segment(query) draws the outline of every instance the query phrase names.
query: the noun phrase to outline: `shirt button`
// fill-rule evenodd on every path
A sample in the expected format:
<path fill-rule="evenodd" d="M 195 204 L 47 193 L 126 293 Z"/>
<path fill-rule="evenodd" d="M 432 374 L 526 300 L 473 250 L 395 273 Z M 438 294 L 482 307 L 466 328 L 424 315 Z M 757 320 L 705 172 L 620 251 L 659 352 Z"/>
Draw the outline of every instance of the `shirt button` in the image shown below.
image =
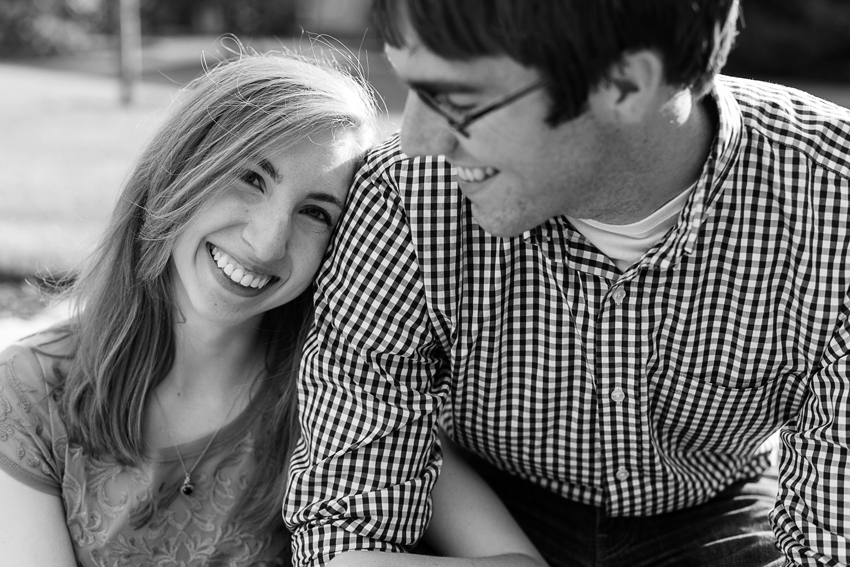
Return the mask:
<path fill-rule="evenodd" d="M 622 388 L 616 387 L 611 391 L 610 397 L 615 403 L 619 404 L 625 400 L 626 396 Z"/>
<path fill-rule="evenodd" d="M 618 480 L 623 481 L 629 478 L 630 474 L 627 468 L 625 467 L 620 467 L 615 474 L 615 476 Z"/>
<path fill-rule="evenodd" d="M 620 305 L 626 296 L 626 291 L 621 287 L 619 287 L 613 291 L 612 297 L 616 305 Z"/>

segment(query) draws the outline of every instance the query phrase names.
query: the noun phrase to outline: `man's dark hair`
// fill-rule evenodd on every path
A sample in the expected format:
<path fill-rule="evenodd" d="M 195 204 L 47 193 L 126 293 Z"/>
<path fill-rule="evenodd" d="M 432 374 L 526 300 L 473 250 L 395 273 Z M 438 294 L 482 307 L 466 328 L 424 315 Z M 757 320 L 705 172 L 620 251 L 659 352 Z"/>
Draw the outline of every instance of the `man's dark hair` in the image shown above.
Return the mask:
<path fill-rule="evenodd" d="M 506 55 L 524 66 L 536 68 L 551 80 L 547 88 L 552 101 L 548 122 L 552 126 L 576 117 L 585 110 L 589 92 L 608 78 L 611 69 L 625 53 L 645 49 L 655 50 L 662 56 L 666 81 L 673 85 L 692 88 L 700 96 L 708 90 L 714 77 L 724 65 L 735 36 L 738 17 L 738 0 L 374 0 L 372 13 L 374 21 L 386 42 L 393 47 L 405 47 L 404 22 L 408 22 L 425 47 L 440 57 L 451 60 L 467 60 L 476 57 Z"/>

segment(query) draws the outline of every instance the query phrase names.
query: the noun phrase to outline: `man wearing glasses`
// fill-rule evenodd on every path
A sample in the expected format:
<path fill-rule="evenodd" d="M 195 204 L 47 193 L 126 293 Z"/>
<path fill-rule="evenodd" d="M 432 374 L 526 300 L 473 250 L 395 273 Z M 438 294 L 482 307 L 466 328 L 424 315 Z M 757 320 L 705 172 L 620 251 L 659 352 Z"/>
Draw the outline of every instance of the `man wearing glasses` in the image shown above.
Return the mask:
<path fill-rule="evenodd" d="M 410 88 L 400 138 L 392 138 L 372 153 L 355 181 L 346 215 L 318 280 L 316 324 L 305 348 L 300 388 L 304 438 L 294 458 L 284 514 L 293 529 L 296 564 L 319 564 L 349 549 L 401 550 L 418 541 L 429 519 L 428 495 L 437 477 L 441 455 L 435 433 L 438 421 L 475 462 L 551 565 L 850 565 L 850 228 L 850 112 L 798 91 L 719 75 L 736 33 L 738 0 L 376 0 L 373 11 L 395 69 Z"/>

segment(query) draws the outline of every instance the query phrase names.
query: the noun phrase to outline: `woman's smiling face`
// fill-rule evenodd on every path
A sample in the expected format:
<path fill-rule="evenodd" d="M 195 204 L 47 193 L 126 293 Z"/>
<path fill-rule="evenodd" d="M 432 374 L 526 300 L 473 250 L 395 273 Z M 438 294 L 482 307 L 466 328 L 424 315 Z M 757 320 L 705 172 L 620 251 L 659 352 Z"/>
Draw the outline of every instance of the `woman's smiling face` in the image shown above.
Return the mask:
<path fill-rule="evenodd" d="M 272 153 L 251 166 L 223 192 L 204 206 L 187 225 L 177 239 L 172 253 L 175 299 L 186 321 L 198 320 L 225 327 L 242 324 L 294 299 L 308 288 L 320 265 L 334 228 L 340 219 L 360 147 L 352 133 L 334 136 L 328 131 L 311 136 L 289 147 Z"/>

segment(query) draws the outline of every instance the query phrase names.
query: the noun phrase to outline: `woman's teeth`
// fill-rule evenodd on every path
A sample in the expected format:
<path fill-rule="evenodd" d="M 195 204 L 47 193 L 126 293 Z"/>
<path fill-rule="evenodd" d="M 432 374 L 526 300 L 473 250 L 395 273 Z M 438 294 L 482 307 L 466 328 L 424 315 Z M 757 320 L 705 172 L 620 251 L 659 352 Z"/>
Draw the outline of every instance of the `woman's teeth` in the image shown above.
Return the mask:
<path fill-rule="evenodd" d="M 498 170 L 489 166 L 481 168 L 482 167 L 469 167 L 455 166 L 457 170 L 459 179 L 465 182 L 480 182 L 491 177 L 496 174 Z"/>
<path fill-rule="evenodd" d="M 210 247 L 211 254 L 217 265 L 232 281 L 244 287 L 262 289 L 272 278 L 272 276 L 256 274 L 252 273 L 215 246 Z"/>

